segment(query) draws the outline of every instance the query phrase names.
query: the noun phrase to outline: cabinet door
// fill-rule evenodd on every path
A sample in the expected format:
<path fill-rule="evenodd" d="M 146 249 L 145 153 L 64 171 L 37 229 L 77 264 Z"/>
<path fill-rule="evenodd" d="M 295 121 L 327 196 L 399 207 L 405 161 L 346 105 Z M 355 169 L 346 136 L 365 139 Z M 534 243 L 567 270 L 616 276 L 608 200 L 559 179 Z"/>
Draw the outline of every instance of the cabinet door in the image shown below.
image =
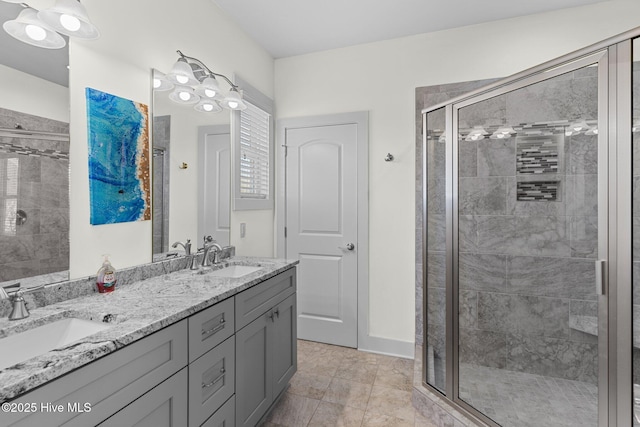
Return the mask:
<path fill-rule="evenodd" d="M 232 396 L 219 410 L 204 423 L 201 427 L 235 427 L 235 396 Z"/>
<path fill-rule="evenodd" d="M 270 310 L 236 333 L 236 426 L 255 426 L 262 416 L 270 406 L 272 401 L 272 376 L 269 370 L 271 344 L 268 337 L 271 329 L 273 312 Z"/>
<path fill-rule="evenodd" d="M 215 412 L 233 395 L 235 388 L 235 337 L 231 337 L 189 365 L 189 427 L 198 427 Z"/>
<path fill-rule="evenodd" d="M 272 362 L 273 394 L 274 400 L 285 389 L 289 381 L 296 371 L 297 367 L 297 336 L 296 321 L 297 317 L 296 302 L 296 294 L 293 294 L 273 308 L 274 313 L 271 337 L 273 343 L 272 347 L 273 351 Z"/>
<path fill-rule="evenodd" d="M 185 368 L 159 385 L 102 423 L 99 427 L 126 427 L 130 426 L 141 427 L 183 427 L 187 425 L 187 369 Z"/>

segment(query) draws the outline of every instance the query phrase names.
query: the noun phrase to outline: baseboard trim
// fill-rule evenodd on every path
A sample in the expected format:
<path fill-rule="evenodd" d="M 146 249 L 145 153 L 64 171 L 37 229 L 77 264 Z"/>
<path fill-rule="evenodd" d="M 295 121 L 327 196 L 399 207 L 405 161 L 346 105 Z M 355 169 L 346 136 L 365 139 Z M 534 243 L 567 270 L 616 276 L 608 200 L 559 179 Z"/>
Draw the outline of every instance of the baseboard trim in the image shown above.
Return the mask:
<path fill-rule="evenodd" d="M 392 356 L 410 359 L 414 359 L 415 353 L 415 343 L 412 342 L 396 340 L 382 337 L 368 335 L 360 338 L 358 344 L 358 350 L 368 352 Z"/>

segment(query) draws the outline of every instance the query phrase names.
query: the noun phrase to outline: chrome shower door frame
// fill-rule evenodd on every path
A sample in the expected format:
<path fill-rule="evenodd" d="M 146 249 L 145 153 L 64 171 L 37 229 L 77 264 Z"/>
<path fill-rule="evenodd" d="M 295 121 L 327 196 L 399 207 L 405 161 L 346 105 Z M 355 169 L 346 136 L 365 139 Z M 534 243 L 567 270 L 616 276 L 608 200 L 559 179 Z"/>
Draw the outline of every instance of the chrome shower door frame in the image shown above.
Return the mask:
<path fill-rule="evenodd" d="M 423 147 L 426 146 L 427 113 L 444 107 L 446 116 L 445 138 L 446 266 L 446 397 L 455 408 L 471 418 L 493 426 L 499 426 L 495 422 L 461 399 L 459 393 L 459 290 L 459 235 L 458 164 L 459 144 L 458 115 L 461 108 L 594 64 L 598 65 L 598 189 L 598 260 L 603 260 L 605 269 L 602 294 L 598 298 L 598 426 L 631 426 L 633 392 L 632 377 L 632 314 L 631 310 L 632 214 L 632 139 L 630 130 L 632 123 L 631 95 L 632 91 L 632 38 L 640 36 L 640 28 L 541 65 L 452 100 L 423 110 Z M 423 239 L 423 275 L 425 324 L 427 309 L 427 250 Z M 423 179 L 423 235 L 427 234 L 427 182 Z M 426 382 L 425 356 L 423 362 L 423 385 L 434 393 L 441 393 Z M 423 150 L 423 177 L 427 176 L 427 150 Z M 428 325 L 424 325 L 424 347 L 426 350 Z"/>

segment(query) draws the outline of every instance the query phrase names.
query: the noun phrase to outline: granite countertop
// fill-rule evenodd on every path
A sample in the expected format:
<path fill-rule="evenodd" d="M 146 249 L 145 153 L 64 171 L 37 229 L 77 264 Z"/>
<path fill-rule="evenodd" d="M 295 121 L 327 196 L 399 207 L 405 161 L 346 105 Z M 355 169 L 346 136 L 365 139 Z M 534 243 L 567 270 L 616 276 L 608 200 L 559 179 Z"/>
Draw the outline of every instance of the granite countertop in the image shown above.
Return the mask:
<path fill-rule="evenodd" d="M 0 319 L 0 338 L 7 336 L 64 318 L 72 317 L 102 322 L 108 314 L 113 319 L 111 327 L 70 344 L 4 369 L 0 371 L 0 404 L 93 361 L 189 316 L 218 302 L 234 295 L 290 268 L 297 264 L 297 260 L 245 257 L 232 257 L 219 265 L 243 265 L 262 266 L 261 270 L 236 278 L 217 277 L 206 274 L 198 274 L 188 269 L 154 277 L 117 288 L 113 293 L 88 295 L 33 309 L 29 318 L 11 322 L 4 318 Z"/>

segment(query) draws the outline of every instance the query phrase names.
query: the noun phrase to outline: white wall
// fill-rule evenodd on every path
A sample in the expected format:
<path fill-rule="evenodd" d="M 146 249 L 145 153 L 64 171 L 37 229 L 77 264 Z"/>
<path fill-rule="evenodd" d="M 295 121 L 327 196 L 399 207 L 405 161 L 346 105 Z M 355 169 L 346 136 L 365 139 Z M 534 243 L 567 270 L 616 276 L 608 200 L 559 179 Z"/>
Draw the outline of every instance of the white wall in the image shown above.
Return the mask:
<path fill-rule="evenodd" d="M 90 16 L 101 32 L 100 39 L 93 41 L 72 40 L 70 44 L 71 168 L 70 274 L 72 278 L 94 274 L 101 263 L 101 254 L 109 253 L 116 269 L 152 261 L 151 221 L 95 226 L 89 224 L 89 200 L 85 86 L 151 105 L 150 77 L 152 67 L 167 72 L 177 58 L 176 50 L 201 59 L 214 71 L 230 76 L 237 72 L 253 85 L 269 96 L 273 97 L 273 59 L 261 48 L 227 19 L 211 0 L 133 0 L 84 0 L 84 4 Z M 183 240 L 188 237 L 197 242 L 197 138 L 186 142 L 182 150 L 172 144 L 171 157 L 171 217 L 176 219 L 178 225 L 171 233 L 171 238 Z M 185 171 L 177 168 L 182 161 L 194 166 Z M 272 219 L 264 226 L 272 230 Z M 248 224 L 247 227 L 260 227 L 260 224 Z M 263 242 L 257 241 L 256 245 L 262 248 Z M 270 251 L 259 255 L 272 255 Z"/>
<path fill-rule="evenodd" d="M 65 87 L 16 70 L 0 64 L 0 90 L 1 96 L 0 107 L 68 123 L 69 119 L 69 90 Z"/>
<path fill-rule="evenodd" d="M 275 98 L 278 118 L 283 118 L 366 110 L 370 111 L 370 272 L 369 332 L 371 336 L 406 342 L 414 342 L 415 232 L 415 157 L 414 153 L 415 129 L 415 105 L 414 92 L 416 87 L 506 76 L 602 40 L 640 25 L 640 1 L 615 0 L 594 5 L 455 29 L 275 60 Z M 384 162 L 387 151 L 395 156 L 395 162 Z"/>

